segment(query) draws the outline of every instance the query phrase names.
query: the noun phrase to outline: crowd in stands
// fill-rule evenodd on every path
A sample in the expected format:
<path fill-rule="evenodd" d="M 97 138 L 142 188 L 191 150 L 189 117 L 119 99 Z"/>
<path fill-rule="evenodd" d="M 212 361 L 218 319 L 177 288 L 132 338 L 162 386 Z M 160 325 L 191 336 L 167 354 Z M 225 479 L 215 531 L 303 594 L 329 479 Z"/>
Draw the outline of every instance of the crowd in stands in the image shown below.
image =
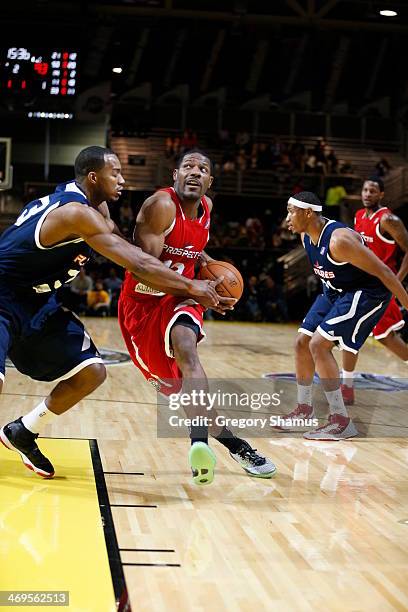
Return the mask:
<path fill-rule="evenodd" d="M 165 140 L 164 156 L 168 160 L 174 161 L 186 150 L 201 146 L 205 148 L 207 144 L 216 147 L 221 154 L 220 160 L 215 162 L 215 174 L 249 170 L 269 170 L 304 173 L 325 174 L 353 174 L 353 167 L 349 161 L 338 159 L 332 147 L 322 138 L 318 139 L 312 148 L 307 148 L 298 138 L 289 144 L 282 141 L 277 137 L 273 137 L 270 142 L 254 140 L 248 132 L 239 132 L 233 136 L 227 129 L 221 129 L 215 142 L 199 143 L 197 133 L 191 129 L 186 129 L 182 136 L 168 136 Z"/>
<path fill-rule="evenodd" d="M 165 141 L 165 156 L 167 159 L 174 160 L 178 158 L 184 151 L 198 147 L 198 138 L 196 132 L 190 129 L 185 129 L 182 136 L 176 136 L 174 137 L 168 136 Z"/>
<path fill-rule="evenodd" d="M 88 268 L 82 267 L 79 273 L 71 282 L 66 284 L 63 288 L 62 297 L 63 303 L 79 315 L 100 316 L 116 316 L 117 312 L 117 306 L 121 287 L 123 280 L 121 276 L 122 272 L 114 266 L 110 266 L 106 273 L 106 267 L 110 264 L 105 260 L 97 263 L 93 262 Z"/>
<path fill-rule="evenodd" d="M 253 140 L 248 132 L 238 132 L 234 137 L 226 130 L 220 130 L 217 146 L 223 153 L 219 167 L 224 173 L 249 170 L 270 170 L 299 173 L 332 174 L 349 174 L 354 171 L 348 160 L 339 160 L 334 151 L 323 138 L 319 138 L 312 148 L 307 148 L 298 138 L 291 143 L 283 142 L 277 137 L 273 137 L 270 142 Z"/>

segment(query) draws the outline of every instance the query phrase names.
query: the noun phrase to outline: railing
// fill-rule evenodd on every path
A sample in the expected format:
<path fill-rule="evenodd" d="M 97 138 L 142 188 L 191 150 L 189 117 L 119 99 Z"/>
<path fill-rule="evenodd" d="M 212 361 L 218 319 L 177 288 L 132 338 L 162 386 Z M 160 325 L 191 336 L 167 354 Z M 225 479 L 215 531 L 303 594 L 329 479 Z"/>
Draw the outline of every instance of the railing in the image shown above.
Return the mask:
<path fill-rule="evenodd" d="M 221 194 L 264 197 L 286 196 L 294 191 L 295 186 L 301 186 L 302 190 L 308 190 L 316 192 L 323 199 L 329 187 L 342 185 L 348 193 L 354 193 L 361 189 L 362 178 L 355 174 L 334 174 L 296 173 L 265 170 L 244 170 L 246 171 L 215 172 L 214 191 Z M 172 169 L 164 161 L 157 166 L 157 185 L 167 185 L 172 183 Z"/>

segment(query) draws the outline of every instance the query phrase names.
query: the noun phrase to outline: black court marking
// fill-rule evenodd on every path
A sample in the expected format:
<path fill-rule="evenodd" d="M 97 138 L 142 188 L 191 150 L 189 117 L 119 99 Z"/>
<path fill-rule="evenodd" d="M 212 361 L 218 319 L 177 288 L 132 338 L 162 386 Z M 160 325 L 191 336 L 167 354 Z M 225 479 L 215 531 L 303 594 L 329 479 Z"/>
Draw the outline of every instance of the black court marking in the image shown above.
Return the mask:
<path fill-rule="evenodd" d="M 164 553 L 168 552 L 171 553 L 175 553 L 175 549 L 163 549 L 143 548 L 120 548 L 119 550 L 122 552 L 159 552 Z"/>
<path fill-rule="evenodd" d="M 148 567 L 181 567 L 181 565 L 176 563 L 145 563 L 141 562 L 139 563 L 123 563 L 123 566 L 129 566 Z"/>
<path fill-rule="evenodd" d="M 119 548 L 111 511 L 109 501 L 98 445 L 96 440 L 89 440 L 90 449 L 94 472 L 99 504 L 108 556 L 117 608 L 118 612 L 122 611 L 131 612 L 126 583 L 120 556 Z"/>
<path fill-rule="evenodd" d="M 107 471 L 103 473 L 105 474 L 103 475 L 138 475 L 142 476 L 145 474 L 141 472 L 121 472 L 111 471 Z"/>
<path fill-rule="evenodd" d="M 137 504 L 110 504 L 110 507 L 121 507 L 140 508 L 155 508 L 159 507 L 157 505 Z"/>

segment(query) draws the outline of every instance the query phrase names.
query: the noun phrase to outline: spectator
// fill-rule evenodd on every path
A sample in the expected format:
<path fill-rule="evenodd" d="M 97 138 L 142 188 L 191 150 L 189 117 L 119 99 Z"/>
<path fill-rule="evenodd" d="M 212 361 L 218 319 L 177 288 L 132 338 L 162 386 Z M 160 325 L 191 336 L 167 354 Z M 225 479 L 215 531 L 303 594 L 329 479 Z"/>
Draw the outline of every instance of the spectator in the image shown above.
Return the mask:
<path fill-rule="evenodd" d="M 267 275 L 264 280 L 260 292 L 260 302 L 264 320 L 269 322 L 274 321 L 285 322 L 289 320 L 288 310 L 285 298 L 284 299 L 283 288 L 279 285 L 277 285 L 271 275 Z"/>
<path fill-rule="evenodd" d="M 133 230 L 134 222 L 135 218 L 132 207 L 130 202 L 126 201 L 120 206 L 119 213 L 119 224 L 120 228 L 124 235 L 128 236 Z"/>
<path fill-rule="evenodd" d="M 305 161 L 306 153 L 305 146 L 298 139 L 290 146 L 290 155 L 294 171 L 304 172 Z"/>
<path fill-rule="evenodd" d="M 375 165 L 376 174 L 380 179 L 390 173 L 391 167 L 387 160 L 385 158 L 381 158 L 379 162 Z"/>
<path fill-rule="evenodd" d="M 351 174 L 355 171 L 354 170 L 350 161 L 348 160 L 339 160 L 339 170 L 341 174 Z"/>
<path fill-rule="evenodd" d="M 197 147 L 198 140 L 197 138 L 197 134 L 190 129 L 185 129 L 187 130 L 184 130 L 183 136 L 181 140 L 181 150 L 184 151 Z"/>
<path fill-rule="evenodd" d="M 253 275 L 249 279 L 245 286 L 243 299 L 244 303 L 244 310 L 245 318 L 251 321 L 262 321 L 262 313 L 259 304 L 259 298 L 257 286 L 258 284 L 258 280 L 257 276 Z"/>
<path fill-rule="evenodd" d="M 245 150 L 244 148 L 241 148 L 238 154 L 236 159 L 236 163 L 238 170 L 243 171 L 247 169 L 248 162 Z"/>
<path fill-rule="evenodd" d="M 109 313 L 110 300 L 110 296 L 108 292 L 104 289 L 102 281 L 98 280 L 95 284 L 95 290 L 88 291 L 87 296 L 87 314 L 98 316 L 107 316 Z"/>
<path fill-rule="evenodd" d="M 69 285 L 71 293 L 71 298 L 72 309 L 76 312 L 83 313 L 86 311 L 87 303 L 87 296 L 88 292 L 92 290 L 93 286 L 93 281 L 91 277 L 86 273 L 85 267 L 82 267 L 79 273 L 72 281 Z"/>
<path fill-rule="evenodd" d="M 168 136 L 165 141 L 165 157 L 169 159 L 175 158 L 174 157 L 174 152 L 173 143 L 173 139 L 169 136 Z"/>
<path fill-rule="evenodd" d="M 327 191 L 325 202 L 327 206 L 331 206 L 332 207 L 340 205 L 342 200 L 348 195 L 343 185 L 341 184 L 330 187 Z"/>
<path fill-rule="evenodd" d="M 265 246 L 263 234 L 264 234 L 264 229 L 262 224 L 259 218 L 255 217 L 250 217 L 246 220 L 245 224 L 248 241 L 248 245 L 252 247 L 263 248 Z"/>
<path fill-rule="evenodd" d="M 257 160 L 257 165 L 258 169 L 263 170 L 267 170 L 272 168 L 273 161 L 272 154 L 270 147 L 265 143 L 260 143 L 258 147 Z"/>
<path fill-rule="evenodd" d="M 337 173 L 338 167 L 338 160 L 332 148 L 327 145 L 326 145 L 324 149 L 324 154 L 326 169 L 329 174 L 333 174 Z"/>
<path fill-rule="evenodd" d="M 117 271 L 115 267 L 111 267 L 109 271 L 109 275 L 105 278 L 103 282 L 104 286 L 108 291 L 110 295 L 111 299 L 110 310 L 110 314 L 115 315 L 117 314 L 117 309 L 118 301 L 123 280 L 118 276 Z"/>
<path fill-rule="evenodd" d="M 115 267 L 110 267 L 108 276 L 104 279 L 103 283 L 106 289 L 111 293 L 120 292 L 123 280 L 118 276 L 117 271 Z"/>
<path fill-rule="evenodd" d="M 316 155 L 313 154 L 310 150 L 306 159 L 304 169 L 305 173 L 313 173 L 317 172 L 317 160 Z"/>
<path fill-rule="evenodd" d="M 238 149 L 243 148 L 247 150 L 249 148 L 250 142 L 250 137 L 248 133 L 249 132 L 238 132 L 236 136 L 235 142 Z"/>
<path fill-rule="evenodd" d="M 273 163 L 278 163 L 280 162 L 281 152 L 281 144 L 279 139 L 275 137 L 272 140 L 271 147 L 271 151 L 272 155 Z"/>
<path fill-rule="evenodd" d="M 230 173 L 235 171 L 235 162 L 233 157 L 231 153 L 225 153 L 223 157 L 222 164 L 222 171 L 225 173 Z"/>
<path fill-rule="evenodd" d="M 251 150 L 250 161 L 250 168 L 252 169 L 256 169 L 259 167 L 258 162 L 258 145 L 257 143 L 253 143 Z"/>

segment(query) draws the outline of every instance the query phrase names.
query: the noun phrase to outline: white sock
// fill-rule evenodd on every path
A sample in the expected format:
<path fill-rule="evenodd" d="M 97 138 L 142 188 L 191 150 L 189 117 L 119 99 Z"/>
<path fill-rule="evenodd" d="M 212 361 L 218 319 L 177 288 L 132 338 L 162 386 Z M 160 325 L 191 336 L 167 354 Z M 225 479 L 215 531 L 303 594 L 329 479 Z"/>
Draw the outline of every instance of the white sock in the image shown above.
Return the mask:
<path fill-rule="evenodd" d="M 333 391 L 324 391 L 329 404 L 330 414 L 339 414 L 343 416 L 348 417 L 349 416 L 345 407 L 343 397 L 340 388 Z"/>
<path fill-rule="evenodd" d="M 33 433 L 40 433 L 41 428 L 53 420 L 53 418 L 59 416 L 51 411 L 46 407 L 45 401 L 43 401 L 31 411 L 27 415 L 23 416 L 22 421 L 24 425 L 27 429 Z"/>
<path fill-rule="evenodd" d="M 305 404 L 309 406 L 312 406 L 312 385 L 300 385 L 298 382 L 297 387 L 297 394 L 298 404 Z"/>
<path fill-rule="evenodd" d="M 353 387 L 353 383 L 354 371 L 347 371 L 343 369 L 342 372 L 342 383 L 349 387 Z"/>

